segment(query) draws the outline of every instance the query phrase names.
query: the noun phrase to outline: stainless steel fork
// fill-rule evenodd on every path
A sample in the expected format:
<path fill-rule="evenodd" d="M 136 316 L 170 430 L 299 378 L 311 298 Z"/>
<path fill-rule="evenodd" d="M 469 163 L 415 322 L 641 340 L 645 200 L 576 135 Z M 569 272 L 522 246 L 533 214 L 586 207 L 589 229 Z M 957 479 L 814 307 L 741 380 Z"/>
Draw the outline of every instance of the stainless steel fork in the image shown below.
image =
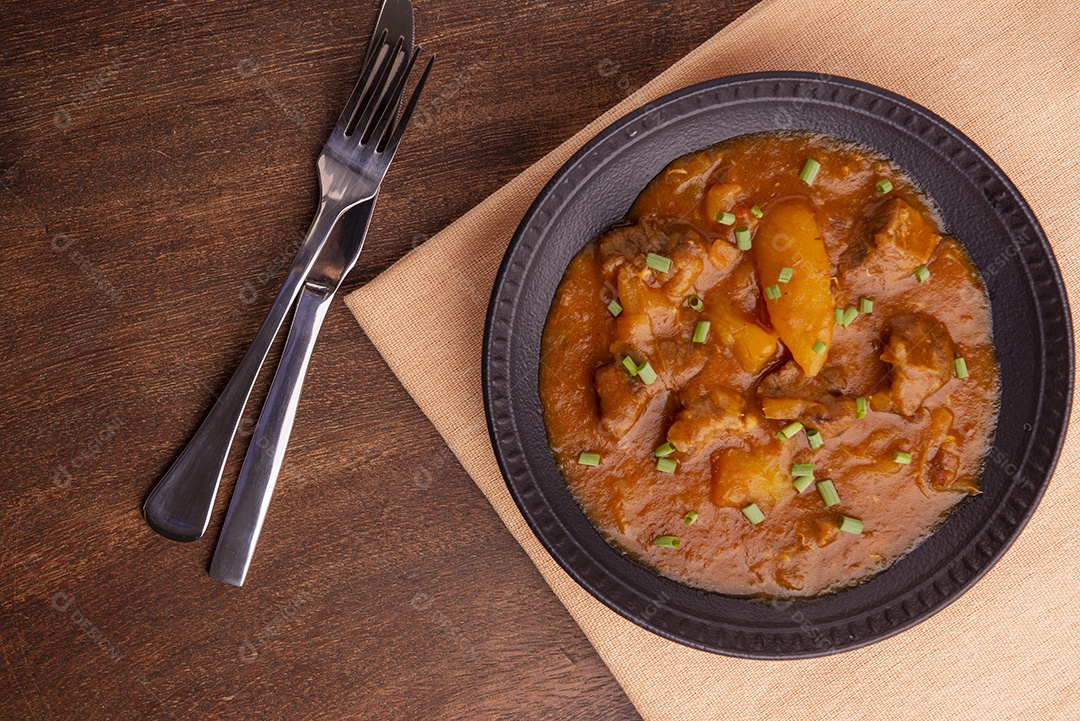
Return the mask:
<path fill-rule="evenodd" d="M 329 239 L 317 256 L 300 295 L 283 354 L 247 452 L 210 567 L 210 576 L 239 587 L 245 579 L 285 454 L 311 352 L 327 310 L 341 282 L 355 264 L 363 247 L 365 233 L 348 233 Z M 346 198 L 364 197 L 362 203 L 373 205 L 380 184 L 393 157 L 427 79 L 434 57 L 429 62 L 399 120 L 395 123 L 396 109 L 419 52 L 417 47 L 406 65 L 391 73 L 391 60 L 387 59 L 379 73 L 376 87 L 356 109 L 356 118 L 340 123 L 329 139 L 319 166 Z"/>
<path fill-rule="evenodd" d="M 388 79 L 403 68 L 412 49 L 412 12 L 409 0 L 385 0 L 360 78 L 317 162 L 321 192 L 317 213 L 290 271 L 246 354 L 196 433 L 148 497 L 144 505 L 144 516 L 151 527 L 163 536 L 178 541 L 195 541 L 205 532 L 226 461 L 247 400 L 271 344 L 300 291 L 321 248 L 347 214 L 352 232 L 365 233 L 370 217 L 370 207 L 358 207 L 372 199 L 378 184 L 370 170 L 358 173 L 349 168 L 346 161 L 361 143 L 353 128 L 369 131 L 375 108 L 384 96 Z"/>

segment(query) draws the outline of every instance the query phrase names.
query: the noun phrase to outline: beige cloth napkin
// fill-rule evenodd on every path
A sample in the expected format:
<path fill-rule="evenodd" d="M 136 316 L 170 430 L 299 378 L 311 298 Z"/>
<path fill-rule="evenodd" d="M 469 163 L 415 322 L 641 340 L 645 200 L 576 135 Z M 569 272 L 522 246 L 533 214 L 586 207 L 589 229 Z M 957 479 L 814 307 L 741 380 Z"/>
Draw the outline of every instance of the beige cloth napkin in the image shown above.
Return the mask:
<path fill-rule="evenodd" d="M 954 3 L 929 0 L 772 0 L 759 5 L 517 177 L 485 201 L 346 300 L 368 336 L 430 419 L 587 635 L 643 716 L 649 719 L 938 719 L 1080 719 L 1080 513 L 1080 441 L 1076 416 L 1058 471 L 1038 510 L 1019 540 L 984 580 L 949 607 L 913 629 L 863 649 L 825 658 L 776 662 L 735 659 L 692 650 L 646 632 L 617 616 L 576 585 L 554 562 L 531 533 L 507 492 L 489 444 L 482 406 L 480 363 L 484 315 L 494 276 L 508 242 L 529 204 L 557 168 L 592 135 L 631 109 L 665 93 L 710 78 L 759 70 L 800 70 L 845 75 L 890 89 L 930 108 L 961 129 L 997 161 L 1029 201 L 1052 242 L 1073 298 L 1080 298 L 1080 199 L 1080 15 L 1070 0 L 1025 3 L 995 0 Z M 414 307 L 439 308 L 439 322 L 418 326 L 411 319 Z M 455 358 L 454 380 L 429 371 Z"/>

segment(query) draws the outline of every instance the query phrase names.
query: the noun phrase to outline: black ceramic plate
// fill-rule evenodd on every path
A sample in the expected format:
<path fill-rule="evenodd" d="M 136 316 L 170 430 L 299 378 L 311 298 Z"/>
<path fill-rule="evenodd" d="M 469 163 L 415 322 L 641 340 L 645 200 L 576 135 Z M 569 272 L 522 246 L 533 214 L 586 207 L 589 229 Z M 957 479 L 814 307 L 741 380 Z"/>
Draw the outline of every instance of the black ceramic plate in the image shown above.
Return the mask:
<path fill-rule="evenodd" d="M 1073 366 L 1072 334 L 1065 290 L 1052 251 L 1034 215 L 1012 183 L 983 151 L 956 129 L 923 107 L 880 88 L 838 77 L 792 73 L 766 73 L 723 78 L 675 92 L 615 122 L 587 144 L 560 169 L 534 202 L 509 246 L 493 290 L 485 333 L 483 385 L 490 432 L 496 456 L 511 492 L 534 533 L 569 574 L 600 601 L 633 622 L 667 638 L 703 650 L 754 658 L 785 658 L 823 655 L 867 645 L 910 627 L 949 604 L 987 572 L 1019 534 L 1045 490 L 1063 442 L 1072 396 Z M 947 231 L 965 245 L 988 285 L 1003 387 L 1001 422 L 980 483 L 983 493 L 963 501 L 936 533 L 886 571 L 855 587 L 815 599 L 780 603 L 703 592 L 657 575 L 603 541 L 572 497 L 549 449 L 537 390 L 542 327 L 561 276 L 578 249 L 625 215 L 635 197 L 672 159 L 735 136 L 777 129 L 806 129 L 862 143 L 893 159 L 939 204 Z"/>

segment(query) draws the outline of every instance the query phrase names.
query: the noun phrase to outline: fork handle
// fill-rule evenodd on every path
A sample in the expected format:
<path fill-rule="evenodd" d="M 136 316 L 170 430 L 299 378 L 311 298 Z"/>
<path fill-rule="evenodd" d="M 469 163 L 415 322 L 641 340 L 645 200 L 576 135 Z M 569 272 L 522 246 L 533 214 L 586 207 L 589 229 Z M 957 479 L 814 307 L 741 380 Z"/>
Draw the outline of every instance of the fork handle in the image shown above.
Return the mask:
<path fill-rule="evenodd" d="M 144 505 L 144 515 L 150 526 L 161 535 L 176 541 L 194 541 L 202 536 L 208 524 L 217 490 L 243 410 L 268 351 L 298 293 L 320 249 L 342 215 L 342 209 L 323 200 L 292 267 L 254 339 L 227 385 L 190 441 L 150 494 Z M 365 224 L 370 217 L 370 209 L 356 211 L 368 213 L 368 218 L 362 219 Z"/>
<path fill-rule="evenodd" d="M 300 295 L 281 360 L 251 440 L 217 545 L 210 569 L 210 575 L 215 579 L 238 586 L 243 584 L 268 508 L 286 450 L 312 349 L 334 294 L 334 289 L 313 287 L 309 282 Z"/>

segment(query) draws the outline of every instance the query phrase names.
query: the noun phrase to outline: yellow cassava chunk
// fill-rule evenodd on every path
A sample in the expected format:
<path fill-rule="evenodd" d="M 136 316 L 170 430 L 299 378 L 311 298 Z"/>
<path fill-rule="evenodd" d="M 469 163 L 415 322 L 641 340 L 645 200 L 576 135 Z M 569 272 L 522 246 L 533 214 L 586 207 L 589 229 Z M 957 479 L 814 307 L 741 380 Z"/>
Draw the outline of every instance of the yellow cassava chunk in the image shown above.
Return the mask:
<path fill-rule="evenodd" d="M 781 296 L 766 301 L 770 320 L 779 337 L 791 351 L 794 359 L 807 375 L 815 376 L 824 365 L 832 339 L 835 301 L 831 289 L 829 261 L 812 205 L 806 199 L 792 199 L 770 205 L 762 220 L 753 244 L 752 252 L 763 294 L 767 298 L 766 288 L 775 285 L 780 289 Z M 783 268 L 792 268 L 794 272 L 787 283 L 778 283 Z"/>

